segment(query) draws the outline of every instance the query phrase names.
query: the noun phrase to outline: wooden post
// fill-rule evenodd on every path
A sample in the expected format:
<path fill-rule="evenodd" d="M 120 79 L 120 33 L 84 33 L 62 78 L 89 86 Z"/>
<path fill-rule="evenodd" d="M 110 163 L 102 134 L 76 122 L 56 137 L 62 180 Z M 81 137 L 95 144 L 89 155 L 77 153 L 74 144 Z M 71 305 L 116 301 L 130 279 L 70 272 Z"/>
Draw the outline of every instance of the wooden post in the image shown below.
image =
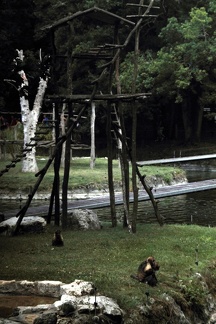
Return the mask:
<path fill-rule="evenodd" d="M 60 224 L 60 198 L 59 191 L 60 181 L 60 177 L 59 173 L 61 160 L 62 144 L 59 151 L 58 149 L 54 162 L 54 182 L 55 202 L 55 225 L 59 226 Z M 59 140 L 59 135 L 60 117 L 58 111 L 58 105 L 56 105 L 55 108 L 56 122 L 55 127 L 56 141 L 56 145 Z"/>
<path fill-rule="evenodd" d="M 59 226 L 60 222 L 60 203 L 59 198 L 60 200 L 59 194 L 59 190 L 60 180 L 59 173 L 61 158 L 62 144 L 57 151 L 56 151 L 54 163 L 54 178 L 52 190 L 51 195 L 49 208 L 47 220 L 47 223 L 50 223 L 52 215 L 54 201 L 55 203 L 55 213 L 54 211 L 55 217 L 55 225 Z M 58 111 L 58 105 L 56 104 L 54 105 L 55 115 L 55 132 L 56 146 L 58 143 L 59 137 L 59 133 L 60 119 Z"/>
<path fill-rule="evenodd" d="M 108 101 L 107 106 L 108 106 L 107 113 L 107 141 L 108 161 L 108 179 L 109 187 L 110 199 L 111 217 L 112 223 L 112 227 L 116 227 L 117 223 L 116 215 L 115 200 L 114 188 L 113 179 L 112 154 L 112 144 L 111 125 L 111 105 Z"/>
<path fill-rule="evenodd" d="M 93 100 L 91 103 L 91 144 L 90 161 L 90 167 L 92 170 L 95 166 L 95 120 L 96 116 L 95 111 L 95 103 Z"/>
<path fill-rule="evenodd" d="M 121 102 L 119 102 L 117 107 L 117 111 L 119 124 L 119 131 L 121 134 L 121 138 L 119 137 L 117 133 L 118 139 L 118 153 L 120 162 L 122 181 L 122 186 L 123 202 L 124 210 L 123 227 L 128 227 L 129 225 L 129 166 L 127 158 L 126 141 L 126 133 L 124 124 L 123 107 Z M 120 60 L 119 56 L 117 56 L 115 64 L 115 78 L 116 82 L 117 94 L 121 94 L 121 90 L 120 73 L 119 71 L 120 67 Z M 114 38 L 114 43 L 119 44 L 118 29 L 118 24 L 115 25 Z"/>
<path fill-rule="evenodd" d="M 68 198 L 67 200 L 68 192 L 68 183 L 70 171 L 71 155 L 71 136 L 69 136 L 66 141 L 65 151 L 64 168 L 64 172 L 62 188 L 62 228 L 66 228 L 67 226 L 67 216 Z M 72 125 L 73 108 L 71 102 L 69 102 L 68 105 L 68 120 L 67 124 L 68 128 Z"/>
<path fill-rule="evenodd" d="M 127 152 L 127 143 L 126 132 L 124 124 L 123 108 L 121 103 L 119 103 L 118 110 L 121 128 L 121 132 L 122 138 L 121 136 L 122 149 L 120 153 L 121 172 L 122 174 L 122 186 L 123 198 L 124 212 L 123 227 L 127 227 L 130 225 L 129 218 L 129 166 Z"/>

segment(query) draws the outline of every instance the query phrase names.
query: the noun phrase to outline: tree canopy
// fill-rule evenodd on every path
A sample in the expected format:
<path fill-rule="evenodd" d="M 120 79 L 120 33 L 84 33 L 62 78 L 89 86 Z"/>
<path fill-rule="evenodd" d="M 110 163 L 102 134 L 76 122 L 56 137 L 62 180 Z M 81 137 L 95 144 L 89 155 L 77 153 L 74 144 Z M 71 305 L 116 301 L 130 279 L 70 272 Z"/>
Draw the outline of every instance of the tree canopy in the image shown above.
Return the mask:
<path fill-rule="evenodd" d="M 215 82 L 216 65 L 215 50 L 216 5 L 214 0 L 195 0 L 184 2 L 176 0 L 166 0 L 157 2 L 160 6 L 160 12 L 158 18 L 146 20 L 143 26 L 140 41 L 140 50 L 137 82 L 136 87 L 137 91 L 147 91 L 153 93 L 144 111 L 140 110 L 140 114 L 144 114 L 152 119 L 160 111 L 165 116 L 166 122 L 165 127 L 172 129 L 172 121 L 166 116 L 170 116 L 170 111 L 175 112 L 181 110 L 186 133 L 186 141 L 191 139 L 191 133 L 196 134 L 194 140 L 198 140 L 200 135 L 200 124 L 199 120 L 204 106 L 209 105 L 214 106 L 216 101 Z M 125 0 L 116 1 L 112 0 L 102 1 L 83 0 L 78 2 L 66 0 L 62 1 L 50 0 L 14 0 L 8 1 L 2 0 L 1 7 L 2 23 L 0 33 L 1 48 L 0 57 L 1 80 L 0 95 L 0 108 L 10 110 L 18 106 L 15 102 L 17 98 L 13 89 L 3 82 L 4 79 L 10 77 L 11 67 L 16 49 L 28 50 L 29 62 L 36 62 L 35 58 L 40 48 L 44 54 L 51 54 L 51 46 L 45 31 L 42 27 L 51 25 L 56 21 L 78 11 L 97 6 L 125 17 L 130 11 Z M 92 28 L 90 23 L 84 33 L 77 22 L 75 44 L 79 50 L 82 46 L 85 48 L 93 46 L 103 40 L 104 34 L 100 28 Z M 133 61 L 133 44 L 129 44 L 122 59 L 120 74 L 123 92 L 131 92 Z M 32 68 L 32 64 L 28 64 L 24 69 L 33 78 L 38 75 Z M 79 69 L 80 74 L 87 74 L 91 79 L 91 72 L 83 64 Z M 62 44 L 62 52 L 66 51 L 67 43 L 62 42 L 65 33 L 59 33 L 59 40 Z M 82 85 L 77 74 L 75 88 L 78 92 Z M 192 114 L 196 121 L 194 125 L 187 126 Z M 63 89 L 65 86 L 65 80 L 61 79 Z M 30 82 L 32 86 L 32 92 L 34 87 L 34 82 Z M 12 101 L 11 90 L 14 95 Z M 168 134 L 172 136 L 171 129 Z"/>
<path fill-rule="evenodd" d="M 216 49 L 215 18 L 214 12 L 216 7 L 212 1 L 207 8 L 202 7 L 198 8 L 195 7 L 191 9 L 188 17 L 183 21 L 174 17 L 169 18 L 166 26 L 162 28 L 159 37 L 161 44 L 161 48 L 156 52 L 149 50 L 140 54 L 139 61 L 139 77 L 136 81 L 140 91 L 151 91 L 153 94 L 152 100 L 156 101 L 160 100 L 161 105 L 179 104 L 183 107 L 186 106 L 186 112 L 192 111 L 187 117 L 196 120 L 200 112 L 205 105 L 215 104 L 216 97 L 216 93 L 214 85 L 216 80 L 216 59 L 214 54 Z M 122 84 L 126 91 L 130 88 L 133 81 L 131 77 L 131 71 L 133 64 L 133 53 L 129 53 L 122 65 L 122 70 L 121 74 Z M 198 123 L 189 131 L 186 140 L 191 140 L 192 133 L 198 137 L 193 140 L 199 140 Z"/>

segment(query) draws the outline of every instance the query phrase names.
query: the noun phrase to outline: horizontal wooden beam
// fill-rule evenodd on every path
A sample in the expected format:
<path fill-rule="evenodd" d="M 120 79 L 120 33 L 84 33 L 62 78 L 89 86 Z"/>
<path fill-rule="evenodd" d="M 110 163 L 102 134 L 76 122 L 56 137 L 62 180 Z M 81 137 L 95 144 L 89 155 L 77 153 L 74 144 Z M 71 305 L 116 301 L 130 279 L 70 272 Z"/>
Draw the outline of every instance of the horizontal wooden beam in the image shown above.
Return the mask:
<path fill-rule="evenodd" d="M 137 166 L 141 167 L 146 165 L 161 164 L 178 163 L 183 162 L 196 161 L 201 160 L 216 159 L 216 154 L 209 154 L 207 155 L 201 155 L 185 157 L 172 158 L 153 160 L 143 161 L 137 162 Z"/>
<path fill-rule="evenodd" d="M 148 14 L 144 15 L 128 15 L 127 18 L 136 18 L 151 17 L 155 17 L 155 18 L 159 16 L 157 15 L 151 15 Z"/>
<path fill-rule="evenodd" d="M 94 96 L 93 101 L 122 101 L 135 100 L 139 100 L 146 99 L 149 95 L 150 97 L 151 93 L 138 93 L 134 94 L 113 94 L 115 95 L 107 94 L 100 94 Z M 91 98 L 91 94 L 87 95 L 78 95 L 64 96 L 58 95 L 60 96 L 50 96 L 45 99 L 46 102 L 60 103 L 63 102 L 78 102 L 82 101 L 87 103 L 90 102 Z"/>
<path fill-rule="evenodd" d="M 147 8 L 150 6 L 148 5 L 144 5 L 129 3 L 127 3 L 126 6 L 130 6 L 143 8 Z M 160 9 L 160 7 L 158 6 L 153 6 L 150 8 L 156 9 Z"/>

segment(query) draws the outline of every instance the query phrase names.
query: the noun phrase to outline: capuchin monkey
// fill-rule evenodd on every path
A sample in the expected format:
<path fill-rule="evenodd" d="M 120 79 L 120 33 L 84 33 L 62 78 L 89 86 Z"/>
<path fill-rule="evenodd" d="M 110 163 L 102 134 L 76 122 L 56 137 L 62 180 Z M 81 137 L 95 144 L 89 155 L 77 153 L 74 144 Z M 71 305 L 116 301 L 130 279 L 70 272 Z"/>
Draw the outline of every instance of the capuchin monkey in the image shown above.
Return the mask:
<path fill-rule="evenodd" d="M 62 246 L 64 245 L 63 236 L 62 238 L 61 232 L 60 230 L 56 230 L 54 234 L 54 236 L 52 242 L 52 246 Z"/>
<path fill-rule="evenodd" d="M 131 275 L 131 278 L 138 280 L 140 282 L 146 283 L 150 285 L 151 286 L 156 286 L 158 281 L 156 277 L 155 272 L 159 270 L 160 266 L 152 256 L 150 256 L 144 261 L 140 264 L 138 268 L 137 275 Z"/>

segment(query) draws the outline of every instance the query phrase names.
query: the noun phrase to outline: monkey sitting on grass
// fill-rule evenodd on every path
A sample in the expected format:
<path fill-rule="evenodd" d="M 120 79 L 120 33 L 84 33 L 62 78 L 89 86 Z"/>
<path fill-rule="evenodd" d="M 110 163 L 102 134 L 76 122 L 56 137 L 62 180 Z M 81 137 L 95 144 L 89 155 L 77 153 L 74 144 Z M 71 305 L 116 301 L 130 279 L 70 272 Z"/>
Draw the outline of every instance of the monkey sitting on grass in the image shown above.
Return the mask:
<path fill-rule="evenodd" d="M 54 236 L 52 242 L 52 246 L 62 246 L 64 245 L 63 236 L 62 238 L 61 232 L 60 230 L 56 230 L 54 234 Z"/>
<path fill-rule="evenodd" d="M 160 266 L 159 265 L 154 258 L 154 257 L 151 256 L 146 259 L 146 260 L 142 262 L 138 268 L 137 275 L 131 275 L 131 278 L 138 280 L 140 282 L 146 283 L 150 285 L 151 286 L 156 286 L 158 281 L 157 280 L 155 273 L 155 272 L 159 270 Z"/>

